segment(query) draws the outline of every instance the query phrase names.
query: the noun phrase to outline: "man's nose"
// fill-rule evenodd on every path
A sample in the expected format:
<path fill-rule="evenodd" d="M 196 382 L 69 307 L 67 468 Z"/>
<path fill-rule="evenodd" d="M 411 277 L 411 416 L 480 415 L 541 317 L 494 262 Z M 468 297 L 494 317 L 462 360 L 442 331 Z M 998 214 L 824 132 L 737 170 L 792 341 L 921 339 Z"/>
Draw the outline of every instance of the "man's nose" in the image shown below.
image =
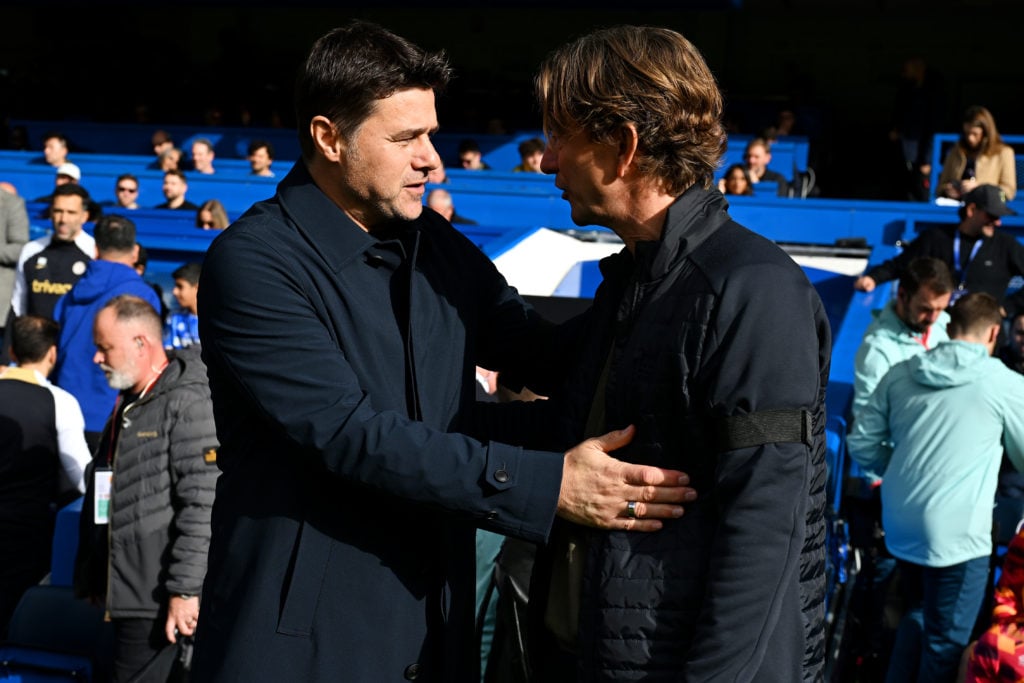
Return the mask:
<path fill-rule="evenodd" d="M 440 164 L 440 158 L 428 136 L 424 136 L 424 140 L 422 144 L 418 146 L 414 160 L 415 167 L 418 169 L 432 170 L 438 168 Z"/>
<path fill-rule="evenodd" d="M 545 148 L 541 159 L 540 168 L 543 173 L 548 174 L 554 174 L 558 172 L 557 155 L 549 143 Z"/>

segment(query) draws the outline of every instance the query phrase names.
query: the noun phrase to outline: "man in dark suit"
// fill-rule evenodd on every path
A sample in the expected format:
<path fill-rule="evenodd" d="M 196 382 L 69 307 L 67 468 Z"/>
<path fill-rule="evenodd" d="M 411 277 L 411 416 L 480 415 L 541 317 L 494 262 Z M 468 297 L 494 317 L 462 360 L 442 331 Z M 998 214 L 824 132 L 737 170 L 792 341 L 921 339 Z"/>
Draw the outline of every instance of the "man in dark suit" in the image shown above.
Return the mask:
<path fill-rule="evenodd" d="M 529 450 L 462 436 L 474 398 L 474 366 L 499 370 L 505 378 L 528 375 L 542 357 L 547 329 L 476 246 L 422 204 L 428 173 L 440 164 L 429 137 L 438 127 L 433 93 L 450 77 L 446 60 L 370 23 L 354 22 L 317 40 L 296 85 L 302 159 L 281 183 L 274 199 L 259 203 L 214 242 L 205 259 L 198 307 L 221 447 L 217 463 L 221 468 L 192 681 L 478 680 L 479 659 L 474 638 L 474 526 L 542 543 L 556 515 L 590 527 L 656 531 L 664 518 L 677 518 L 693 495 L 682 472 L 622 463 L 606 454 L 629 442 L 630 427 L 588 440 L 564 453 Z"/>

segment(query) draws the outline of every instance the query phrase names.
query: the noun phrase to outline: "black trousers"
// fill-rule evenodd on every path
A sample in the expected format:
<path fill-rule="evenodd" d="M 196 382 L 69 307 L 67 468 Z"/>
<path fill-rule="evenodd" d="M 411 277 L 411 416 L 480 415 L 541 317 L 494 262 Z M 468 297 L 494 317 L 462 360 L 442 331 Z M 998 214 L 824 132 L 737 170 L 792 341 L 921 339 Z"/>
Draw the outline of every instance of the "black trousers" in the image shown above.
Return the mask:
<path fill-rule="evenodd" d="M 167 640 L 164 630 L 165 621 L 161 619 L 127 618 L 113 619 L 115 639 L 112 683 L 166 683 L 170 678 L 176 662 L 177 648 Z"/>

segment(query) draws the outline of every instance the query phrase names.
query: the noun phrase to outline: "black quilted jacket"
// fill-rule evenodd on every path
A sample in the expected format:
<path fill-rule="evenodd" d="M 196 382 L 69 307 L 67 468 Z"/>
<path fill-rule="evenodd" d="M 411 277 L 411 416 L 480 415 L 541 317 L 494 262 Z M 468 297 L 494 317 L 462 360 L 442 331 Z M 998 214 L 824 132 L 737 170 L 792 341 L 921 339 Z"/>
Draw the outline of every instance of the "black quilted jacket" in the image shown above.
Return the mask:
<path fill-rule="evenodd" d="M 580 605 L 578 675 L 581 681 L 821 681 L 824 654 L 824 393 L 828 377 L 831 332 L 820 299 L 799 267 L 775 245 L 730 220 L 721 194 L 692 187 L 671 207 L 661 241 L 638 244 L 635 257 L 625 251 L 601 262 L 605 278 L 583 327 L 580 368 L 570 387 L 562 425 L 563 445 L 577 442 L 585 426 L 600 372 L 612 352 L 605 396 L 605 431 L 636 424 L 636 437 L 616 458 L 688 471 L 700 496 L 679 520 L 668 521 L 658 533 L 590 532 Z M 814 421 L 806 442 L 775 443 L 729 450 L 720 447 L 715 427 L 723 417 L 777 409 L 807 409 Z M 540 624 L 548 582 L 544 557 L 539 559 L 531 596 L 533 664 L 542 670 L 552 642 Z"/>

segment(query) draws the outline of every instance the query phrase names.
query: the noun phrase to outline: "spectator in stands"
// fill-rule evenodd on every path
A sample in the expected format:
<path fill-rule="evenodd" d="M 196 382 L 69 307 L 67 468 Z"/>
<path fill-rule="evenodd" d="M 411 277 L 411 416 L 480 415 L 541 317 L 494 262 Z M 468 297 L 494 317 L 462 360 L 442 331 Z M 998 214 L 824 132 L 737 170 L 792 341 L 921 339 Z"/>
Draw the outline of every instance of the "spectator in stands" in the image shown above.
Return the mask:
<path fill-rule="evenodd" d="M 977 187 L 983 185 L 996 185 L 1002 190 L 1007 200 L 1013 200 L 1017 190 L 1016 168 L 1013 149 L 1002 141 L 991 113 L 985 107 L 971 106 L 965 113 L 962 133 L 958 142 L 946 155 L 938 183 L 938 195 L 960 200 Z"/>
<path fill-rule="evenodd" d="M 860 409 L 866 406 L 882 377 L 896 364 L 919 354 L 948 339 L 946 329 L 950 318 L 945 310 L 949 304 L 954 285 L 949 269 L 941 259 L 930 257 L 919 257 L 911 260 L 900 279 L 896 298 L 889 300 L 881 310 L 874 312 L 874 318 L 866 330 L 856 356 L 853 407 L 854 420 Z"/>
<path fill-rule="evenodd" d="M 83 473 L 91 458 L 83 436 L 83 419 L 78 403 L 66 392 L 50 384 L 47 378 L 57 356 L 57 325 L 51 320 L 34 316 L 22 316 L 13 322 L 10 355 L 18 365 L 0 372 L 0 547 L 4 548 L 0 571 L 0 640 L 5 639 L 9 620 L 21 596 L 29 587 L 40 582 L 50 569 L 53 516 L 50 506 L 66 502 L 65 497 L 78 497 L 84 490 Z M 68 496 L 57 495 L 62 490 L 68 490 Z"/>
<path fill-rule="evenodd" d="M 161 152 L 157 160 L 157 167 L 164 172 L 181 170 L 181 163 L 182 153 L 180 149 L 172 147 Z"/>
<path fill-rule="evenodd" d="M 251 175 L 263 177 L 275 177 L 275 173 L 271 170 L 271 166 L 274 160 L 274 150 L 273 146 L 269 141 L 263 140 L 253 140 L 248 147 L 248 154 L 247 158 L 250 164 L 251 171 Z"/>
<path fill-rule="evenodd" d="M 1024 311 L 1014 316 L 1011 320 L 1009 338 L 1006 344 L 999 349 L 998 356 L 1008 368 L 1024 375 Z"/>
<path fill-rule="evenodd" d="M 556 513 L 603 528 L 652 530 L 681 508 L 656 505 L 644 519 L 627 520 L 624 504 L 641 489 L 628 482 L 643 471 L 649 479 L 643 490 L 665 504 L 684 499 L 677 472 L 611 462 L 602 452 L 630 435 L 619 431 L 561 453 L 531 451 L 451 433 L 451 425 L 467 423 L 473 403 L 473 359 L 492 361 L 496 370 L 529 372 L 537 363 L 535 315 L 478 249 L 421 202 L 427 173 L 438 161 L 429 135 L 437 128 L 434 89 L 449 80 L 448 62 L 371 23 L 354 21 L 319 38 L 296 79 L 295 106 L 303 157 L 279 184 L 276 197 L 257 204 L 209 247 L 203 269 L 200 331 L 226 457 L 216 502 L 216 521 L 202 606 L 204 624 L 196 649 L 191 680 L 301 681 L 411 679 L 469 681 L 480 676 L 474 643 L 474 525 L 543 541 Z M 582 455 L 602 467 L 579 472 Z M 372 624 L 352 617 L 369 611 L 376 615 Z M 386 500 L 378 514 L 355 515 Z M 600 479 L 601 501 L 591 498 Z"/>
<path fill-rule="evenodd" d="M 180 349 L 199 344 L 197 301 L 199 282 L 202 267 L 200 263 L 192 262 L 180 266 L 172 274 L 174 285 L 172 293 L 179 306 L 179 310 L 171 314 L 164 328 L 164 348 Z"/>
<path fill-rule="evenodd" d="M 54 186 L 57 187 L 67 184 L 80 184 L 81 172 L 77 165 L 70 163 L 65 163 L 56 168 L 54 179 Z M 33 203 L 50 203 L 53 195 L 52 193 L 33 199 Z M 49 216 L 44 213 L 44 218 Z"/>
<path fill-rule="evenodd" d="M 909 262 L 919 256 L 933 256 L 944 261 L 953 275 L 956 290 L 952 300 L 968 292 L 986 292 L 1002 301 L 1010 316 L 1024 310 L 1024 290 L 1004 300 L 1011 277 L 1024 274 L 1024 247 L 1011 235 L 998 230 L 1001 217 L 1017 213 L 1006 205 L 1004 192 L 994 185 L 980 185 L 963 197 L 965 203 L 959 210 L 960 223 L 956 226 L 939 226 L 925 230 L 895 257 L 871 269 L 854 282 L 855 290 L 871 292 L 878 284 L 899 278 Z"/>
<path fill-rule="evenodd" d="M 5 329 L 11 309 L 11 302 L 18 261 L 23 247 L 29 238 L 29 220 L 25 205 L 24 199 L 0 186 L 0 339 L 5 339 Z M 0 365 L 6 364 L 6 347 L 0 353 Z"/>
<path fill-rule="evenodd" d="M 86 436 L 91 448 L 95 448 L 104 425 L 114 406 L 117 392 L 109 386 L 102 370 L 91 361 L 95 352 L 93 340 L 93 322 L 97 313 L 110 298 L 122 294 L 131 294 L 142 298 L 159 311 L 160 303 L 155 292 L 134 269 L 138 253 L 135 224 L 125 216 L 107 215 L 97 221 L 94 230 L 97 258 L 89 263 L 85 273 L 64 297 L 59 298 L 54 311 L 54 318 L 60 326 L 59 347 L 62 351 L 54 371 L 54 383 L 72 394 L 82 404 L 86 425 Z"/>
<path fill-rule="evenodd" d="M 43 156 L 45 163 L 56 168 L 66 163 L 68 154 L 68 141 L 61 133 L 55 132 L 48 132 L 43 139 Z"/>
<path fill-rule="evenodd" d="M 744 160 L 749 177 L 752 183 L 767 182 L 777 183 L 778 188 L 777 195 L 781 197 L 788 196 L 789 185 L 787 179 L 781 174 L 766 168 L 771 161 L 770 144 L 762 138 L 755 138 L 748 143 L 745 149 Z"/>
<path fill-rule="evenodd" d="M 85 189 L 76 184 L 66 184 L 55 189 L 50 209 L 53 233 L 27 243 L 21 251 L 18 262 L 11 302 L 14 315 L 19 316 L 29 314 L 52 318 L 57 300 L 69 290 L 86 271 L 88 262 L 95 256 L 95 241 L 82 227 L 90 218 L 91 199 Z"/>
<path fill-rule="evenodd" d="M 94 329 L 96 344 L 95 362 L 102 367 L 111 386 L 121 393 L 86 478 L 87 488 L 81 519 L 75 582 L 76 595 L 104 605 L 114 628 L 114 681 L 127 681 L 145 666 L 149 666 L 145 681 L 166 681 L 176 658 L 176 649 L 168 645 L 181 636 L 193 636 L 197 624 L 210 535 L 210 517 L 217 477 L 217 440 L 205 368 L 197 354 L 179 354 L 169 359 L 162 345 L 162 329 L 157 312 L 145 300 L 124 294 L 109 301 L 97 314 Z"/>
<path fill-rule="evenodd" d="M 196 218 L 196 227 L 206 230 L 222 230 L 227 228 L 230 223 L 227 213 L 223 205 L 219 200 L 212 199 L 206 201 L 197 209 Z"/>
<path fill-rule="evenodd" d="M 215 154 L 213 144 L 209 139 L 203 138 L 199 138 L 192 142 L 191 148 L 192 166 L 193 170 L 199 173 L 207 175 L 214 174 L 215 170 L 213 164 L 215 158 Z"/>
<path fill-rule="evenodd" d="M 426 201 L 427 206 L 440 214 L 452 224 L 477 225 L 476 221 L 469 219 L 458 214 L 455 209 L 451 195 L 448 191 L 441 189 L 434 189 L 428 193 Z"/>
<path fill-rule="evenodd" d="M 197 210 L 199 207 L 195 204 L 187 200 L 186 195 L 188 188 L 186 177 L 181 171 L 167 171 L 164 175 L 163 187 L 162 188 L 166 201 L 156 206 L 155 208 L 162 209 L 185 210 Z"/>
<path fill-rule="evenodd" d="M 518 151 L 521 158 L 521 163 L 512 169 L 515 172 L 525 172 L 542 173 L 540 165 L 546 143 L 541 138 L 531 138 L 518 144 Z"/>
<path fill-rule="evenodd" d="M 463 139 L 458 146 L 458 155 L 460 167 L 466 170 L 490 170 L 490 167 L 482 159 L 482 153 L 477 141 L 470 139 Z"/>
<path fill-rule="evenodd" d="M 542 166 L 568 199 L 574 224 L 608 226 L 625 241 L 625 250 L 601 262 L 604 278 L 589 313 L 575 321 L 581 342 L 573 349 L 576 366 L 565 393 L 569 405 L 554 431 L 541 429 L 536 438 L 547 439 L 602 432 L 612 425 L 636 424 L 636 438 L 620 452 L 632 459 L 702 473 L 697 512 L 666 524 L 656 541 L 614 531 L 589 533 L 556 519 L 552 544 L 538 552 L 529 604 L 544 632 L 529 635 L 538 648 L 529 659 L 540 680 L 820 681 L 824 658 L 824 433 L 801 425 L 823 425 L 830 350 L 829 328 L 822 302 L 798 266 L 779 247 L 735 223 L 710 179 L 722 156 L 722 95 L 699 51 L 686 38 L 668 29 L 622 26 L 589 34 L 557 50 L 542 66 L 536 80 L 548 143 Z"/>
<path fill-rule="evenodd" d="M 1024 680 L 1024 530 L 1021 530 L 1010 540 L 995 591 L 991 627 L 982 634 L 971 648 L 964 683 L 1018 683 Z"/>
<path fill-rule="evenodd" d="M 151 139 L 151 144 L 153 152 L 158 161 L 160 157 L 165 151 L 175 147 L 172 137 L 167 131 L 161 129 L 154 132 Z"/>
<path fill-rule="evenodd" d="M 1003 446 L 1018 470 L 1024 470 L 1024 379 L 992 357 L 1003 319 L 998 301 L 988 293 L 972 293 L 959 299 L 951 310 L 950 339 L 890 370 L 855 420 L 848 441 L 849 453 L 856 462 L 883 477 L 881 489 L 886 548 L 900 561 L 905 603 L 912 605 L 901 621 L 887 676 L 888 681 L 952 681 L 982 604 L 992 549 L 992 505 Z"/>
<path fill-rule="evenodd" d="M 121 175 L 116 179 L 115 186 L 115 202 L 114 207 L 122 209 L 135 210 L 139 208 L 138 200 L 139 196 L 139 180 L 132 174 L 126 173 Z"/>
<path fill-rule="evenodd" d="M 734 164 L 727 169 L 718 183 L 719 190 L 724 194 L 729 195 L 737 195 L 754 196 L 754 190 L 748 172 L 743 164 Z"/>

